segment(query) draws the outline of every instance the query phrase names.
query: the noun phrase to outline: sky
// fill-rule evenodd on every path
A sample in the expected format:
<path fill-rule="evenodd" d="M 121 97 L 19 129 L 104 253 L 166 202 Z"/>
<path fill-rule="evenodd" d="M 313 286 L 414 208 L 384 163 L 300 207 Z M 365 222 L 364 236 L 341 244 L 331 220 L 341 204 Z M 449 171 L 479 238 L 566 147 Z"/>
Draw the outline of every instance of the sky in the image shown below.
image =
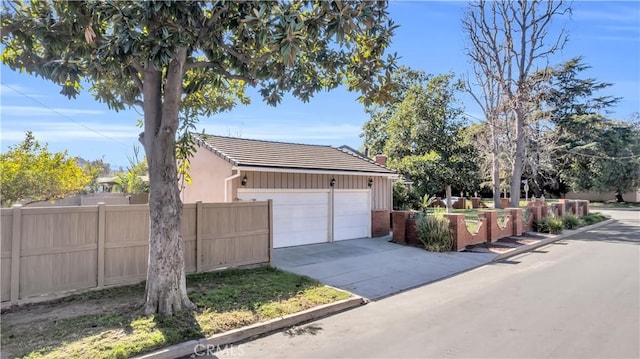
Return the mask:
<path fill-rule="evenodd" d="M 50 151 L 68 151 L 68 155 L 89 160 L 102 159 L 112 164 L 112 170 L 127 166 L 134 152 L 140 130 L 135 124 L 142 114 L 132 110 L 115 112 L 98 102 L 86 91 L 71 101 L 59 93 L 59 88 L 45 80 L 16 72 L 2 65 L 0 72 L 0 149 L 4 152 L 11 146 L 23 141 L 25 131 L 32 131 L 40 143 L 47 143 Z M 556 35 L 562 27 L 568 33 L 569 41 L 562 51 L 547 60 L 549 65 L 556 65 L 580 55 L 591 68 L 583 74 L 613 85 L 600 93 L 623 98 L 609 116 L 626 120 L 635 112 L 640 112 L 640 2 L 636 1 L 573 1 L 571 16 L 555 19 L 549 36 Z M 263 103 L 256 90 L 250 89 L 252 104 L 247 106 L 240 105 L 231 111 L 200 119 L 198 129 L 210 134 L 267 140 L 339 146 L 345 144 L 359 149 L 363 141 L 360 136 L 363 124 L 368 120 L 363 105 L 356 101 L 358 95 L 341 89 L 319 93 L 307 104 L 288 96 L 275 108 Z M 452 73 L 465 76 L 470 73 L 471 66 L 466 55 L 466 40 L 460 23 L 467 3 L 459 1 L 438 2 L 432 1 L 395 1 L 390 4 L 390 16 L 400 26 L 396 31 L 390 51 L 399 54 L 399 63 L 432 74 Z M 471 120 L 482 118 L 482 114 L 469 95 L 461 94 L 458 100 Z"/>

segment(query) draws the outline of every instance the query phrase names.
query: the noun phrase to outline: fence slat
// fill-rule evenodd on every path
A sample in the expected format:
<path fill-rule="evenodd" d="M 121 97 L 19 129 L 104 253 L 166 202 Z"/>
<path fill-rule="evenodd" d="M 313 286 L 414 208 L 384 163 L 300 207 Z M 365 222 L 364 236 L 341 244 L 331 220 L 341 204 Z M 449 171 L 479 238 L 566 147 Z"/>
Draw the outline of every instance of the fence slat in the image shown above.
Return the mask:
<path fill-rule="evenodd" d="M 106 229 L 105 226 L 106 218 L 105 203 L 98 203 L 98 229 L 97 261 L 98 266 L 97 271 L 97 284 L 98 288 L 103 287 L 105 282 L 105 233 Z"/>
<path fill-rule="evenodd" d="M 19 299 L 19 292 L 20 288 L 19 284 L 20 276 L 20 261 L 21 239 L 21 206 L 17 205 L 13 207 L 12 214 L 12 236 L 11 259 L 11 283 L 10 300 L 12 304 L 17 304 Z"/>
<path fill-rule="evenodd" d="M 196 247 L 195 251 L 196 259 L 196 274 L 202 270 L 202 237 L 203 213 L 202 201 L 198 201 L 196 204 Z"/>
<path fill-rule="evenodd" d="M 273 262 L 273 248 L 274 250 L 273 241 L 273 203 L 272 199 L 268 199 L 268 214 L 267 218 L 268 222 L 268 233 L 269 239 L 268 237 L 269 253 L 269 264 L 271 265 Z"/>

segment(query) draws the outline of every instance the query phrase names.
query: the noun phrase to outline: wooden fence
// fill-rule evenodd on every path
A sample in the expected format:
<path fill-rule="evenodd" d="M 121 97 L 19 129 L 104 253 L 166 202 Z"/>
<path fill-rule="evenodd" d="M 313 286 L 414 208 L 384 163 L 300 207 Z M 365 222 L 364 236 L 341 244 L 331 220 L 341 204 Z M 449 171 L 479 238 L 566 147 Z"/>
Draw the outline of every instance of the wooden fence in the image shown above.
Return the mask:
<path fill-rule="evenodd" d="M 125 205 L 111 206 L 100 204 L 96 206 L 71 207 L 29 208 L 14 207 L 1 210 L 0 272 L 1 276 L 0 298 L 2 302 L 19 303 L 30 297 L 48 295 L 70 290 L 81 290 L 136 283 L 145 280 L 148 255 L 149 209 L 147 205 Z M 270 263 L 272 259 L 272 202 L 206 203 L 184 204 L 182 229 L 187 273 L 208 271 L 221 268 Z"/>

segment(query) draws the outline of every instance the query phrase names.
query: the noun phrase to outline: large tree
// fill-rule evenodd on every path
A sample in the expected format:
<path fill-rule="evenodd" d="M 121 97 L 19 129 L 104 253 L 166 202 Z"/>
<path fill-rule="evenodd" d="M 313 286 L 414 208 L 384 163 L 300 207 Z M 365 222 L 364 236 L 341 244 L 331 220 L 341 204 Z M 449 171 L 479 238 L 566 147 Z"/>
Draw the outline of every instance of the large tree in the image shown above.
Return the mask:
<path fill-rule="evenodd" d="M 573 171 L 581 166 L 587 158 L 576 156 L 576 152 L 580 147 L 591 146 L 603 138 L 602 132 L 605 128 L 606 116 L 607 111 L 618 102 L 619 98 L 599 94 L 601 90 L 608 88 L 612 84 L 581 76 L 589 67 L 579 56 L 554 67 L 546 68 L 533 75 L 544 79 L 535 90 L 536 110 L 529 124 L 526 146 L 525 171 L 535 192 L 540 193 L 544 190 L 561 196 L 577 183 Z M 588 132 L 594 136 L 585 136 Z"/>
<path fill-rule="evenodd" d="M 85 174 L 74 158 L 69 157 L 66 152 L 59 152 L 53 153 L 48 150 L 47 145 L 41 145 L 31 132 L 27 132 L 25 138 L 21 143 L 9 148 L 7 152 L 0 154 L 0 176 L 2 187 L 0 198 L 1 206 L 10 206 L 17 203 L 25 205 L 34 202 L 60 199 L 85 189 L 91 178 Z"/>
<path fill-rule="evenodd" d="M 558 140 L 562 145 L 557 147 L 556 156 L 562 159 L 566 166 L 558 175 L 563 183 L 575 191 L 615 191 L 617 201 L 623 202 L 622 194 L 635 189 L 640 185 L 640 128 L 637 123 L 609 119 L 599 114 L 573 115 L 574 130 L 561 134 Z"/>
<path fill-rule="evenodd" d="M 558 36 L 548 36 L 553 19 L 571 10 L 561 1 L 524 0 L 522 1 L 480 1 L 471 3 L 463 21 L 463 29 L 469 38 L 468 47 L 468 54 L 477 71 L 481 74 L 479 86 L 497 86 L 501 97 L 499 105 L 500 111 L 511 120 L 513 125 L 510 130 L 513 139 L 514 153 L 511 171 L 511 207 L 517 207 L 519 202 L 521 181 L 525 152 L 525 122 L 533 110 L 531 94 L 536 84 L 531 81 L 539 78 L 530 76 L 537 70 L 536 66 L 545 67 L 549 56 L 562 49 L 567 39 L 562 30 Z M 492 121 L 492 108 L 484 108 L 489 121 Z M 486 90 L 484 95 L 495 92 L 494 88 Z"/>
<path fill-rule="evenodd" d="M 176 133 L 181 128 L 180 115 L 184 105 L 191 106 L 189 116 L 212 113 L 233 107 L 235 91 L 247 84 L 260 87 L 260 94 L 270 104 L 277 104 L 286 91 L 305 101 L 318 91 L 337 87 L 346 82 L 347 89 L 361 92 L 366 102 L 385 92 L 381 83 L 393 57 L 382 59 L 395 27 L 388 16 L 386 2 L 342 1 L 37 1 L 3 2 L 2 21 L 3 62 L 13 69 L 40 76 L 60 85 L 62 94 L 73 98 L 87 82 L 97 98 L 117 110 L 132 106 L 140 106 L 144 113 L 144 130 L 141 137 L 149 167 L 150 185 L 150 235 L 145 312 L 170 315 L 185 308 L 194 308 L 186 293 L 181 225 L 182 209 L 177 182 L 176 157 Z"/>
<path fill-rule="evenodd" d="M 457 104 L 456 95 L 462 88 L 462 84 L 450 74 L 434 76 L 404 67 L 397 70 L 392 78 L 394 84 L 393 100 L 385 105 L 369 109 L 371 119 L 365 123 L 362 135 L 365 139 L 365 146 L 376 152 L 383 152 L 389 156 L 388 164 L 412 180 L 420 196 L 445 190 L 449 210 L 452 186 L 462 190 L 474 190 L 479 183 L 475 149 L 464 132 L 463 109 Z"/>

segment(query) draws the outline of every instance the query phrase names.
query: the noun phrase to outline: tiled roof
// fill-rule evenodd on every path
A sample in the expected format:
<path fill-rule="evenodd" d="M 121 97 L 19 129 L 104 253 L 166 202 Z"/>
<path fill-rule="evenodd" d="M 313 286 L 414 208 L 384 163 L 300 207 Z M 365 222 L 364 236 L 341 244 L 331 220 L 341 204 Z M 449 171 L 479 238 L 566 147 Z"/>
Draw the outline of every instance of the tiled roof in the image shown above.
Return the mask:
<path fill-rule="evenodd" d="M 275 168 L 288 169 L 300 169 L 357 172 L 389 174 L 394 174 L 395 172 L 370 160 L 361 157 L 340 149 L 328 146 L 288 143 L 198 134 L 193 134 L 197 142 L 236 166 Z"/>

